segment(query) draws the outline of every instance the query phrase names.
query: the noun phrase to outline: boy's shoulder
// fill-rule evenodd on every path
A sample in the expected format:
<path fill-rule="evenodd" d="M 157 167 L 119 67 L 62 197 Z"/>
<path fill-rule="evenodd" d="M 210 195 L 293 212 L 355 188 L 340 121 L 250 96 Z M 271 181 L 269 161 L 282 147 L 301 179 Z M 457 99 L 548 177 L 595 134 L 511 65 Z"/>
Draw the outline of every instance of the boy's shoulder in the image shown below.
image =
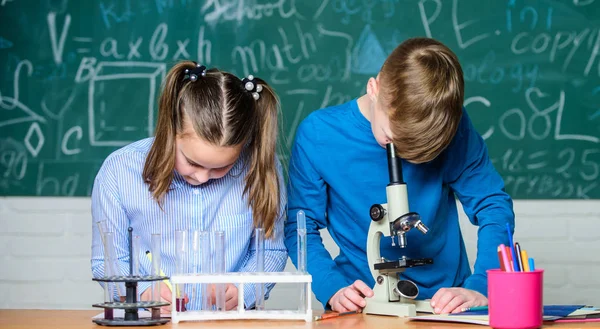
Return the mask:
<path fill-rule="evenodd" d="M 305 118 L 301 124 L 301 126 L 308 127 L 318 127 L 329 126 L 333 125 L 337 126 L 347 120 L 348 116 L 352 114 L 353 106 L 356 106 L 356 98 L 347 102 L 340 104 L 319 109 L 312 112 Z"/>

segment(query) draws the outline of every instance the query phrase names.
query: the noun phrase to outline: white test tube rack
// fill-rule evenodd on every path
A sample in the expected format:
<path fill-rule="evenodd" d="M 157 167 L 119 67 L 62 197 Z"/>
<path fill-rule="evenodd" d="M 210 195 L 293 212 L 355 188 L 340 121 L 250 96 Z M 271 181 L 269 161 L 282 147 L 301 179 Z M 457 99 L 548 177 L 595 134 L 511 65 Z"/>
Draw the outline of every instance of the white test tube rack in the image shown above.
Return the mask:
<path fill-rule="evenodd" d="M 251 283 L 294 283 L 301 284 L 305 292 L 305 296 L 310 296 L 312 277 L 309 273 L 291 272 L 267 272 L 257 273 L 233 272 L 231 273 L 195 274 L 173 275 L 170 279 L 173 285 L 190 283 L 201 284 L 212 284 L 225 283 L 237 284 L 238 288 L 238 306 L 236 310 L 226 311 L 210 311 L 206 310 L 177 312 L 175 307 L 172 307 L 171 319 L 172 323 L 178 323 L 182 321 L 213 320 L 259 319 L 278 320 L 303 320 L 310 323 L 313 319 L 311 298 L 306 298 L 304 302 L 305 306 L 304 310 L 246 310 L 244 307 L 244 295 L 245 285 Z M 172 300 L 176 299 L 176 292 L 172 291 Z"/>

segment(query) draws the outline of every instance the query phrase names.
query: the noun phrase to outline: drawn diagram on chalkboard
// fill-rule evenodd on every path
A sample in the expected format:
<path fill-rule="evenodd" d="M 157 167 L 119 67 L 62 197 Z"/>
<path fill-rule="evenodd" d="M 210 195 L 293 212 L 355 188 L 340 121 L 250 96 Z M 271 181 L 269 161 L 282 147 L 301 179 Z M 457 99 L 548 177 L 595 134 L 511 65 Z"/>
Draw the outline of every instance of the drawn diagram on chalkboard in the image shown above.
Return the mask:
<path fill-rule="evenodd" d="M 25 68 L 27 76 L 30 77 L 33 71 L 33 64 L 28 60 L 21 60 L 18 64 L 15 70 L 13 78 L 13 97 L 4 96 L 0 90 L 0 109 L 8 110 L 3 112 L 3 121 L 0 121 L 0 127 L 12 125 L 24 122 L 35 121 L 46 123 L 46 119 L 32 110 L 30 107 L 20 101 L 20 74 L 22 69 Z"/>
<path fill-rule="evenodd" d="M 166 65 L 162 63 L 132 62 L 99 62 L 94 75 L 89 81 L 88 107 L 89 131 L 90 145 L 95 146 L 122 146 L 153 134 L 154 124 L 154 114 L 155 100 L 161 83 L 164 78 Z M 141 120 L 135 113 L 139 113 L 140 108 L 147 112 L 147 117 Z"/>
<path fill-rule="evenodd" d="M 33 122 L 28 131 L 24 140 L 25 145 L 34 158 L 38 155 L 40 151 L 44 144 L 45 140 L 44 136 L 38 123 L 37 122 Z"/>
<path fill-rule="evenodd" d="M 353 50 L 352 59 L 353 57 L 352 66 L 352 72 L 362 74 L 377 74 L 381 67 L 387 56 L 381 44 L 369 25 L 366 25 L 361 34 Z"/>

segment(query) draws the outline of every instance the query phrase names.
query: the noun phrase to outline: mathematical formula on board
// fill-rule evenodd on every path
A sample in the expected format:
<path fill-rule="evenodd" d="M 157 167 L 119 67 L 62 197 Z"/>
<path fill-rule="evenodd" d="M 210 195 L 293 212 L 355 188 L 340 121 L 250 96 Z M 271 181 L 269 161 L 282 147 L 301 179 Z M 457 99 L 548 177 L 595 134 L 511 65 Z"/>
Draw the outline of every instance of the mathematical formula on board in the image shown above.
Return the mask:
<path fill-rule="evenodd" d="M 280 143 L 289 152 L 298 123 L 312 111 L 351 100 L 364 92 L 367 79 L 376 75 L 388 54 L 402 41 L 415 36 L 428 36 L 442 41 L 457 53 L 463 68 L 466 89 L 465 106 L 476 127 L 488 145 L 491 160 L 505 180 L 506 189 L 514 198 L 600 198 L 598 179 L 600 172 L 600 25 L 592 13 L 600 11 L 600 0 L 530 1 L 509 0 L 483 4 L 475 0 L 328 0 L 311 2 L 288 0 L 210 0 L 199 2 L 190 0 L 94 1 L 43 1 L 36 9 L 19 0 L 0 0 L 0 18 L 13 28 L 0 32 L 0 195 L 88 195 L 103 159 L 115 149 L 153 134 L 161 84 L 170 66 L 179 60 L 190 59 L 241 75 L 256 74 L 273 85 L 281 97 L 283 124 Z"/>

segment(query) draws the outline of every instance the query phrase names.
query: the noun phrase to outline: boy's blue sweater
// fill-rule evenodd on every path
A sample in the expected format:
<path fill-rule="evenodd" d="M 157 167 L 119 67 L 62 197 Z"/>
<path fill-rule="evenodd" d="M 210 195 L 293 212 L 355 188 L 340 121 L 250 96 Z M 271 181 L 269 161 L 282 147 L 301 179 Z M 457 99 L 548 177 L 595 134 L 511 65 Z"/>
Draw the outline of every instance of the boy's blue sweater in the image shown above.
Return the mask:
<path fill-rule="evenodd" d="M 369 210 L 373 203 L 386 203 L 385 187 L 389 183 L 386 150 L 377 144 L 368 121 L 360 112 L 356 99 L 344 104 L 316 111 L 309 115 L 298 128 L 290 162 L 288 196 L 288 220 L 285 228 L 286 242 L 292 262 L 297 263 L 296 213 L 301 209 L 305 211 L 307 223 L 308 271 L 313 277 L 313 290 L 317 298 L 325 305 L 337 291 L 359 279 L 373 287 L 375 282 L 369 271 L 366 254 L 366 239 L 370 223 Z M 401 278 L 412 280 L 418 285 L 420 292 L 418 299 L 431 298 L 438 289 L 445 287 L 464 287 L 487 295 L 487 283 L 486 270 L 499 267 L 497 245 L 508 242 L 506 227 L 507 221 L 514 229 L 514 217 L 511 198 L 504 192 L 504 183 L 489 159 L 484 141 L 474 128 L 467 114 L 465 110 L 455 137 L 446 150 L 433 161 L 423 164 L 412 164 L 402 160 L 404 180 L 407 184 L 410 210 L 419 213 L 429 232 L 425 236 L 415 229 L 407 233 L 407 248 L 392 247 L 390 238 L 383 238 L 381 254 L 387 259 L 397 259 L 404 255 L 410 258 L 433 258 L 433 265 L 411 268 L 401 274 Z M 472 275 L 460 230 L 455 196 L 459 199 L 471 222 L 478 227 L 477 258 Z M 333 259 L 323 245 L 319 231 L 326 227 L 340 249 L 340 255 Z"/>

